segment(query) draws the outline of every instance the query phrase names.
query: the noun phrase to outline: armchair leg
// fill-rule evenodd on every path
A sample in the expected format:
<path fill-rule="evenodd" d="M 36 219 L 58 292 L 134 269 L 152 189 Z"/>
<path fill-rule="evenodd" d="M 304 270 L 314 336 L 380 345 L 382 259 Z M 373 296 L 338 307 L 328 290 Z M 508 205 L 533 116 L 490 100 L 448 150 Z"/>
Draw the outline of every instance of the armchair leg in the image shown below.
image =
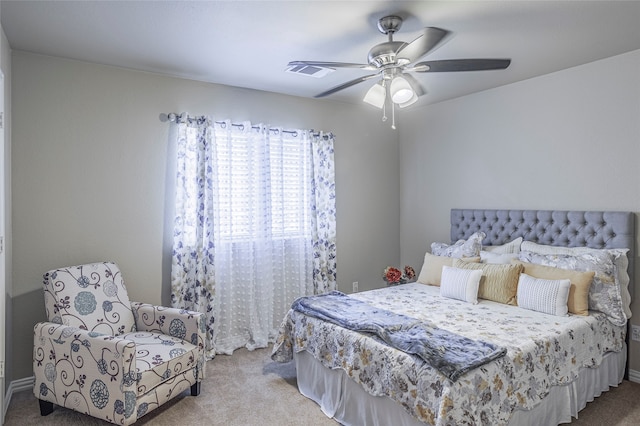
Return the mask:
<path fill-rule="evenodd" d="M 199 382 L 197 382 L 191 386 L 191 395 L 194 396 L 198 396 L 200 393 L 201 386 L 201 382 L 197 381 Z"/>
<path fill-rule="evenodd" d="M 41 400 L 39 400 L 39 404 L 40 408 L 41 416 L 46 416 L 52 413 L 53 411 L 54 405 L 52 402 Z"/>

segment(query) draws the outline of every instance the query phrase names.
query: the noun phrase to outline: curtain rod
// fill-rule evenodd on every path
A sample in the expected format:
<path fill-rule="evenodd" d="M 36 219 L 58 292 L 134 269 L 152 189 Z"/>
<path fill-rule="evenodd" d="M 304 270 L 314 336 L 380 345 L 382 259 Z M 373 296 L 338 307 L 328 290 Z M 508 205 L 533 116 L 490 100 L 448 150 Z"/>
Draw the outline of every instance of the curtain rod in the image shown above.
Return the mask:
<path fill-rule="evenodd" d="M 181 115 L 181 114 L 170 112 L 172 113 L 161 113 L 159 117 L 161 122 L 176 122 Z M 270 131 L 282 131 L 283 133 L 287 133 L 297 135 L 298 131 L 296 130 L 282 130 L 273 128 L 269 128 Z M 240 123 L 231 123 L 231 125 L 235 127 L 244 128 L 244 124 Z M 215 123 L 220 124 L 226 124 L 222 121 L 215 121 Z M 259 126 L 252 126 L 252 129 L 259 129 Z M 319 133 L 314 133 L 313 130 L 311 132 L 315 135 L 319 135 Z"/>

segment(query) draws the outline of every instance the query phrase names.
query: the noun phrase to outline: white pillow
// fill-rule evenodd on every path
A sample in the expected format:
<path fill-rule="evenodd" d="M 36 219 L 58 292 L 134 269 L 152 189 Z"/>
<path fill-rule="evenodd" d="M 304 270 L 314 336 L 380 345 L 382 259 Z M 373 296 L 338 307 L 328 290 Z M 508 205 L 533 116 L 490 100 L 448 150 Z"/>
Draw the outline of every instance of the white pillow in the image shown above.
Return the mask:
<path fill-rule="evenodd" d="M 570 283 L 570 279 L 556 280 L 538 279 L 522 273 L 518 282 L 517 297 L 517 302 L 519 307 L 544 313 L 559 316 L 566 316 L 568 312 L 567 300 L 569 295 Z"/>
<path fill-rule="evenodd" d="M 443 266 L 440 288 L 440 295 L 444 297 L 460 300 L 474 304 L 478 303 L 477 297 L 480 280 L 482 276 L 482 269 L 475 270 L 455 268 L 456 267 Z"/>
<path fill-rule="evenodd" d="M 431 244 L 431 251 L 433 255 L 459 258 L 470 257 L 478 257 L 482 248 L 482 241 L 486 236 L 485 232 L 479 231 L 471 235 L 467 240 L 461 239 L 451 245 L 440 242 L 435 242 Z"/>
<path fill-rule="evenodd" d="M 631 318 L 632 313 L 630 309 L 631 299 L 629 288 L 630 278 L 628 274 L 628 256 L 627 258 L 628 249 L 596 249 L 585 247 L 564 247 L 539 244 L 529 241 L 524 241 L 521 246 L 521 250 L 546 255 L 571 255 L 582 254 L 592 252 L 605 252 L 612 256 L 614 260 L 615 274 L 615 281 L 619 288 L 622 308 L 627 319 Z"/>
<path fill-rule="evenodd" d="M 482 250 L 480 253 L 481 263 L 496 264 L 510 264 L 513 259 L 518 259 L 519 253 L 507 253 L 503 254 L 486 251 Z"/>
<path fill-rule="evenodd" d="M 519 253 L 521 248 L 521 244 L 523 243 L 523 237 L 518 237 L 510 242 L 502 245 L 490 246 L 484 246 L 483 249 L 484 251 L 491 252 L 497 254 L 502 254 Z"/>

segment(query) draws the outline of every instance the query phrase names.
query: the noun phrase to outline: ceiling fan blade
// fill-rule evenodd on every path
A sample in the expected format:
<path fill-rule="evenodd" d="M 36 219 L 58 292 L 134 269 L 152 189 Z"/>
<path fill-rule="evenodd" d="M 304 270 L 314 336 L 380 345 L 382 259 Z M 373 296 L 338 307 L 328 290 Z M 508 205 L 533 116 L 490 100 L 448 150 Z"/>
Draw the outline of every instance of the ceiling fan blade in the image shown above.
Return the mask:
<path fill-rule="evenodd" d="M 427 61 L 416 63 L 413 67 L 404 69 L 407 71 L 424 72 L 445 72 L 468 71 L 497 70 L 505 69 L 510 65 L 511 59 L 456 59 L 454 60 L 443 60 Z"/>
<path fill-rule="evenodd" d="M 293 61 L 288 63 L 288 67 L 299 66 L 309 66 L 331 68 L 356 68 L 368 70 L 376 70 L 376 68 L 368 64 L 349 63 L 339 62 L 310 61 Z"/>
<path fill-rule="evenodd" d="M 339 91 L 360 83 L 370 79 L 375 78 L 379 76 L 379 74 L 373 74 L 365 76 L 347 82 L 340 85 L 332 88 L 313 97 L 317 98 L 324 97 L 330 95 Z"/>
<path fill-rule="evenodd" d="M 443 29 L 435 27 L 425 27 L 422 34 L 411 42 L 402 46 L 396 53 L 396 57 L 399 59 L 405 59 L 410 61 L 408 62 L 413 62 L 426 54 L 435 48 L 449 32 Z"/>

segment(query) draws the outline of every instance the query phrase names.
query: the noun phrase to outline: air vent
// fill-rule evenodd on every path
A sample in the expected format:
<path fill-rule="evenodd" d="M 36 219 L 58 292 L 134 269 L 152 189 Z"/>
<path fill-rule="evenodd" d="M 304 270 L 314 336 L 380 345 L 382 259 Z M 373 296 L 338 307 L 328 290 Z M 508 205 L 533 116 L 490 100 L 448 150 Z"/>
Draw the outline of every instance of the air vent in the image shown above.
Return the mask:
<path fill-rule="evenodd" d="M 303 65 L 294 65 L 286 69 L 286 72 L 292 73 L 301 74 L 314 77 L 319 78 L 323 77 L 332 72 L 336 70 L 332 68 L 319 67 L 315 66 Z"/>

